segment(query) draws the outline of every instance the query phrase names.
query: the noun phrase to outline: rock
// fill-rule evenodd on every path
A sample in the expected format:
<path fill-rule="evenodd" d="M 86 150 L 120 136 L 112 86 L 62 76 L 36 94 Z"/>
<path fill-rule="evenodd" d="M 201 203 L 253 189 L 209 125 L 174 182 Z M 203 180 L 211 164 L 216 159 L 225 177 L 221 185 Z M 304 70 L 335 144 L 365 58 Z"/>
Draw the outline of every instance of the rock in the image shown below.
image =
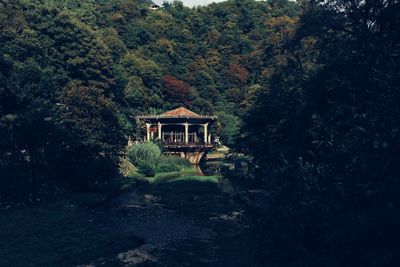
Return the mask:
<path fill-rule="evenodd" d="M 150 263 L 156 262 L 158 260 L 147 251 L 152 249 L 152 247 L 148 246 L 142 246 L 140 248 L 121 253 L 117 256 L 118 260 L 126 266 L 134 266 L 139 264 Z"/>

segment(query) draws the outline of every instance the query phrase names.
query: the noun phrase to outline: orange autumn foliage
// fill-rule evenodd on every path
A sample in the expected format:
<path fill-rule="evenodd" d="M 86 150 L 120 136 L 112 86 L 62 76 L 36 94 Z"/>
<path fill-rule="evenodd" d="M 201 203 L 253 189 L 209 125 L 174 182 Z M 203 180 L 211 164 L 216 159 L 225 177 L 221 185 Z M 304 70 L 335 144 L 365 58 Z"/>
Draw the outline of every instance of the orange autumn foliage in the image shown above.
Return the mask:
<path fill-rule="evenodd" d="M 176 103 L 187 105 L 191 105 L 190 104 L 193 100 L 195 95 L 195 91 L 194 90 L 189 84 L 184 81 L 180 80 L 175 77 L 171 75 L 168 75 L 163 77 L 164 86 L 165 90 L 164 95 L 165 93 L 166 100 L 171 102 Z"/>
<path fill-rule="evenodd" d="M 228 71 L 228 75 L 231 80 L 239 85 L 245 85 L 247 81 L 249 74 L 249 73 L 246 68 L 241 65 L 237 63 L 231 63 L 229 66 Z"/>

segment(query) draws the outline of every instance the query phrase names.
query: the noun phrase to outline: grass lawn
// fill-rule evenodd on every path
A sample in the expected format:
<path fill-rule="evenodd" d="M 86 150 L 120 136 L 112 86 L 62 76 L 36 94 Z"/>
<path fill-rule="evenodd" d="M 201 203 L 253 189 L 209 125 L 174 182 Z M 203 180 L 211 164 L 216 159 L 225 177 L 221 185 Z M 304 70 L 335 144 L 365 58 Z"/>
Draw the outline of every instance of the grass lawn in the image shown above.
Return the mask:
<path fill-rule="evenodd" d="M 218 184 L 219 182 L 220 176 L 215 175 L 211 176 L 199 176 L 193 175 L 195 176 L 185 176 L 169 181 L 172 182 L 182 181 L 186 181 L 191 182 L 189 181 L 196 182 L 205 182 Z"/>
<path fill-rule="evenodd" d="M 72 196 L 68 196 L 49 204 L 36 207 L 14 210 L 0 214 L 0 266 L 73 266 L 79 264 L 87 264 L 100 257 L 114 257 L 120 252 L 135 248 L 143 242 L 135 236 L 121 236 L 106 232 L 96 227 L 85 211 L 85 206 L 101 201 L 102 196 L 95 194 L 77 194 Z"/>
<path fill-rule="evenodd" d="M 185 168 L 180 171 L 168 172 L 162 172 L 158 173 L 153 177 L 146 177 L 147 180 L 151 183 L 159 183 L 166 182 L 178 179 L 184 177 L 188 176 L 192 176 L 196 175 L 197 171 L 192 167 L 188 168 Z"/>

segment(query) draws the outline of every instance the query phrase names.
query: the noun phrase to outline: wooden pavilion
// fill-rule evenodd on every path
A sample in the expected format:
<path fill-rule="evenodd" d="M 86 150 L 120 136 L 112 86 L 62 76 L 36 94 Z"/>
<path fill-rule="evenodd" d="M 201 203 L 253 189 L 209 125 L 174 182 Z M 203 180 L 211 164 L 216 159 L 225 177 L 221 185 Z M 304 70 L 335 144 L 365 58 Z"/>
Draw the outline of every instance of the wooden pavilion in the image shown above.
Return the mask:
<path fill-rule="evenodd" d="M 142 134 L 138 133 L 138 141 L 143 141 L 160 140 L 165 149 L 166 153 L 179 155 L 188 159 L 193 163 L 199 163 L 205 154 L 215 146 L 212 137 L 212 126 L 216 120 L 215 116 L 200 115 L 189 110 L 183 107 L 181 107 L 158 115 L 148 115 L 135 117 L 139 125 L 145 125 L 145 132 Z"/>

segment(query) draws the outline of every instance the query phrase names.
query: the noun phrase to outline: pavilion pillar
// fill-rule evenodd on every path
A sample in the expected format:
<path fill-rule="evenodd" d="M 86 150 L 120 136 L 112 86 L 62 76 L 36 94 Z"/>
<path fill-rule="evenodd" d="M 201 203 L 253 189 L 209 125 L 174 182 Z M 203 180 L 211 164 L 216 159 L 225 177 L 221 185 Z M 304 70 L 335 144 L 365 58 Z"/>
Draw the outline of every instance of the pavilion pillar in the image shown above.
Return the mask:
<path fill-rule="evenodd" d="M 184 124 L 185 128 L 185 144 L 188 144 L 189 142 L 189 124 L 187 123 Z"/>
<path fill-rule="evenodd" d="M 150 139 L 150 124 L 148 123 L 146 123 L 146 127 L 147 133 L 146 138 L 147 136 L 146 141 L 150 141 L 151 137 Z"/>
<path fill-rule="evenodd" d="M 162 138 L 162 125 L 159 121 L 158 123 L 158 139 L 161 140 Z"/>
<path fill-rule="evenodd" d="M 211 131 L 211 127 L 212 129 L 211 124 L 208 130 L 208 144 L 212 144 Z"/>
<path fill-rule="evenodd" d="M 208 123 L 204 124 L 204 140 L 205 144 L 208 144 Z"/>

